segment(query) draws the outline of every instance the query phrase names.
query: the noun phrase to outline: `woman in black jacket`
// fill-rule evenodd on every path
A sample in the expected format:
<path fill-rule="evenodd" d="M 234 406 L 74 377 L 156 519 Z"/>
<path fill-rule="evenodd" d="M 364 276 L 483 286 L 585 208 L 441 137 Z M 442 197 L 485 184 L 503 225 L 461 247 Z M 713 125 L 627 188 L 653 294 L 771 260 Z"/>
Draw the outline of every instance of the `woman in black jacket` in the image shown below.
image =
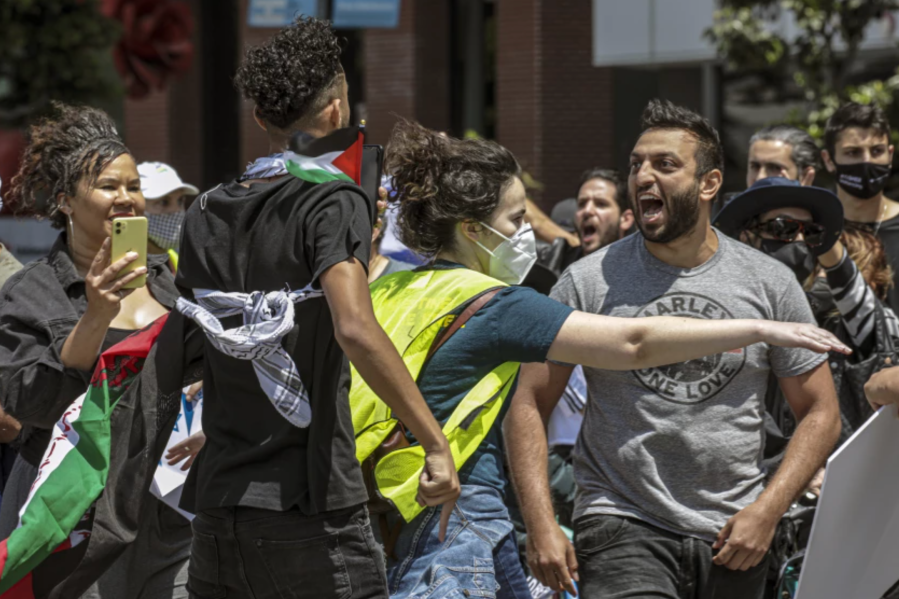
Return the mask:
<path fill-rule="evenodd" d="M 118 136 L 112 120 L 100 110 L 55 105 L 56 115 L 32 127 L 20 170 L 14 178 L 9 199 L 18 211 L 29 210 L 63 231 L 47 256 L 29 264 L 8 280 L 0 292 L 0 396 L 4 410 L 23 424 L 19 453 L 0 506 L 0 538 L 6 538 L 18 524 L 18 514 L 37 475 L 39 463 L 50 442 L 53 427 L 70 404 L 87 389 L 99 354 L 173 309 L 178 294 L 164 255 L 150 260 L 147 266 L 117 279 L 121 270 L 137 256 L 132 254 L 112 263 L 110 259 L 110 235 L 114 218 L 144 215 L 144 200 L 134 158 Z M 160 501 L 151 501 L 141 517 L 139 537 L 84 597 L 131 597 L 144 599 L 186 597 L 186 571 L 190 542 L 190 523 Z M 147 285 L 133 290 L 122 289 L 123 284 L 146 273 Z"/>

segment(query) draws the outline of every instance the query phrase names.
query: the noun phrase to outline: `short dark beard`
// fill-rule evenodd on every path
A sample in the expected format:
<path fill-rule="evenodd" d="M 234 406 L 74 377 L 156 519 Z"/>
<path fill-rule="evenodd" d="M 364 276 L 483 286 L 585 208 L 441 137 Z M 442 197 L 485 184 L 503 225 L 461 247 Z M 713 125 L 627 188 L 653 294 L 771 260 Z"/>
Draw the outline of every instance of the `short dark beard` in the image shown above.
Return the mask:
<path fill-rule="evenodd" d="M 602 232 L 602 235 L 600 239 L 600 244 L 597 250 L 601 249 L 620 239 L 620 218 L 615 221 L 615 222 Z"/>
<path fill-rule="evenodd" d="M 639 216 L 636 220 L 639 229 L 645 239 L 654 243 L 667 244 L 689 234 L 695 229 L 699 219 L 699 181 L 695 181 L 693 185 L 686 190 L 672 194 L 666 204 L 669 220 L 662 228 L 654 233 L 649 233 L 644 227 L 639 202 L 634 198 L 635 208 Z"/>

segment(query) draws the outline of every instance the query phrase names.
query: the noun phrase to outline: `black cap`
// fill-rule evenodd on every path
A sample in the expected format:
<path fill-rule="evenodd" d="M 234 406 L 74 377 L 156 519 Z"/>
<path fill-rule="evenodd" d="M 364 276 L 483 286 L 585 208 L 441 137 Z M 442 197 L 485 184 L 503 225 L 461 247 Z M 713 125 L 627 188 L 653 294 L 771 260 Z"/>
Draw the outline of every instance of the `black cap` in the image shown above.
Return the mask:
<path fill-rule="evenodd" d="M 837 196 L 831 191 L 818 187 L 800 185 L 798 181 L 777 177 L 771 177 L 758 180 L 747 190 L 731 199 L 717 215 L 714 220 L 714 226 L 731 237 L 738 238 L 741 231 L 745 229 L 753 218 L 774 209 L 791 207 L 805 209 L 810 212 L 815 223 L 822 225 L 826 231 L 822 245 L 808 248 L 813 254 L 820 255 L 831 249 L 838 240 L 843 230 L 843 208 Z"/>
<path fill-rule="evenodd" d="M 577 211 L 577 198 L 570 198 L 558 202 L 553 208 L 551 212 L 550 218 L 558 225 L 569 232 L 575 232 L 575 215 Z"/>

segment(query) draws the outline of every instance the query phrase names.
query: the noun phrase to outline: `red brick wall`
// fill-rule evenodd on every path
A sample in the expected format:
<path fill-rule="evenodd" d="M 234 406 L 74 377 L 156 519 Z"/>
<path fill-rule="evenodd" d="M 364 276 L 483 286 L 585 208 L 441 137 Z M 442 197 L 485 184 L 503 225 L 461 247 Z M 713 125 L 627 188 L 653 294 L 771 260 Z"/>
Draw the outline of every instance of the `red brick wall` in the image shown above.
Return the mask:
<path fill-rule="evenodd" d="M 450 117 L 449 68 L 450 25 L 449 0 L 402 0 L 399 27 L 392 30 L 371 29 L 364 32 L 363 44 L 365 61 L 365 98 L 368 116 L 368 142 L 386 144 L 397 116 L 414 119 L 429 127 L 442 130 L 449 128 Z"/>
<path fill-rule="evenodd" d="M 153 161 L 170 162 L 170 140 L 169 89 L 161 92 L 153 92 L 150 96 L 137 100 L 126 98 L 124 102 L 124 135 L 126 143 L 138 162 Z"/>
<path fill-rule="evenodd" d="M 612 78 L 610 69 L 592 67 L 592 0 L 497 0 L 497 81 L 498 141 L 514 151 L 524 167 L 545 186 L 544 192 L 531 194 L 548 210 L 558 201 L 574 195 L 579 175 L 590 166 L 613 166 Z"/>
<path fill-rule="evenodd" d="M 187 0 L 194 14 L 195 29 L 194 38 L 194 53 L 192 65 L 186 73 L 172 82 L 169 94 L 169 138 L 170 142 L 169 155 L 170 164 L 176 169 L 183 180 L 202 188 L 208 184 L 203 179 L 203 165 L 202 84 L 202 69 L 203 59 L 198 37 L 203 34 L 199 26 L 199 0 Z"/>
<path fill-rule="evenodd" d="M 138 162 L 157 161 L 168 163 L 176 169 L 185 181 L 202 186 L 202 159 L 201 88 L 200 70 L 202 63 L 197 12 L 199 8 L 199 0 L 187 0 L 195 14 L 194 43 L 194 55 L 192 65 L 188 71 L 170 80 L 165 90 L 151 93 L 148 97 L 135 100 L 126 98 L 123 103 L 124 129 L 123 133 L 126 143 Z"/>
<path fill-rule="evenodd" d="M 543 58 L 542 110 L 543 136 L 543 181 L 546 186 L 543 196 L 544 205 L 549 206 L 562 199 L 576 195 L 577 182 L 583 171 L 592 166 L 611 167 L 615 165 L 613 154 L 613 112 L 612 73 L 610 68 L 597 68 L 592 65 L 592 0 L 553 0 L 544 4 L 542 9 Z"/>
<path fill-rule="evenodd" d="M 450 13 L 450 2 L 446 0 L 416 0 L 416 45 L 415 118 L 429 128 L 444 131 L 450 128 L 450 36 L 451 32 Z M 410 5 L 412 0 L 406 0 Z"/>
<path fill-rule="evenodd" d="M 541 37 L 539 29 L 542 0 L 498 0 L 496 4 L 497 40 L 496 78 L 497 140 L 513 152 L 525 170 L 538 180 L 542 180 L 542 140 L 543 128 L 540 123 L 542 108 L 540 93 L 542 83 L 541 68 Z"/>
<path fill-rule="evenodd" d="M 241 98 L 241 115 L 240 119 L 241 135 L 241 168 L 259 157 L 268 155 L 269 151 L 268 140 L 264 132 L 258 125 L 253 117 L 253 103 L 248 100 Z M 248 7 L 248 0 L 241 0 L 241 10 L 239 14 L 241 19 L 242 50 L 239 62 L 242 61 L 243 53 L 248 47 L 258 45 L 275 35 L 280 29 L 276 28 L 257 28 L 249 27 L 246 22 Z"/>

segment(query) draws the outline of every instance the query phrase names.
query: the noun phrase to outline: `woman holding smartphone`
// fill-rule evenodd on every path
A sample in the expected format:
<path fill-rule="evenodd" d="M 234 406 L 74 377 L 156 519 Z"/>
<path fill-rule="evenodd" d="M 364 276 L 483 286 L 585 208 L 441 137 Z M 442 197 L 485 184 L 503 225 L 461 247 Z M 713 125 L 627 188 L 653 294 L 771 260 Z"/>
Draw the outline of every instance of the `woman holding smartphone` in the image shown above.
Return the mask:
<path fill-rule="evenodd" d="M 19 508 L 24 504 L 50 440 L 52 428 L 69 405 L 87 390 L 99 354 L 173 309 L 178 293 L 164 255 L 150 258 L 146 265 L 123 275 L 122 271 L 140 257 L 133 252 L 112 261 L 111 236 L 116 218 L 144 216 L 144 200 L 135 160 L 119 137 L 111 119 L 101 110 L 56 104 L 54 116 L 32 126 L 19 172 L 13 179 L 9 199 L 17 210 L 46 218 L 62 233 L 47 256 L 31 263 L 9 279 L 0 292 L 0 396 L 5 411 L 23 423 L 19 453 L 0 506 L 0 538 L 7 538 L 17 525 Z M 151 501 L 148 513 L 143 513 L 138 538 L 84 597 L 122 597 L 161 598 L 186 597 L 186 573 L 191 535 L 188 521 L 159 501 Z M 147 277 L 145 286 L 129 289 L 124 287 L 139 277 Z"/>

